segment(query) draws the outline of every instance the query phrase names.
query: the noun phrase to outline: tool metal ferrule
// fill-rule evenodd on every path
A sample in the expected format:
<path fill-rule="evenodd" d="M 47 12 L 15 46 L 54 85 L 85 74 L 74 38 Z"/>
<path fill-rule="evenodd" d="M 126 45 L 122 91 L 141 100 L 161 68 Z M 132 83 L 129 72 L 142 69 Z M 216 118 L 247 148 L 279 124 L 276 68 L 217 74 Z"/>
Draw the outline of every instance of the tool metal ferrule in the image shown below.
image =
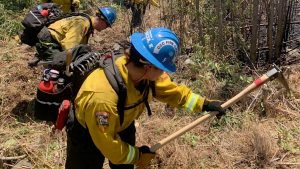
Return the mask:
<path fill-rule="evenodd" d="M 269 78 L 273 77 L 271 78 L 276 78 L 274 76 L 278 74 L 280 72 L 275 68 L 272 69 L 266 73 L 266 77 L 267 75 Z"/>

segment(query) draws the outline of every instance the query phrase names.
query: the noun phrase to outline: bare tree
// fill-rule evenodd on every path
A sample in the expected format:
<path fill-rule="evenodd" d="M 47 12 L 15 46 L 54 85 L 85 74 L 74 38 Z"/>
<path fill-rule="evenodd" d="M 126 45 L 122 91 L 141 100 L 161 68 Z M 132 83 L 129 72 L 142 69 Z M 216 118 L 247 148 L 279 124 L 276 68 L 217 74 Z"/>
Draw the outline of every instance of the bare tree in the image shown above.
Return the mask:
<path fill-rule="evenodd" d="M 267 37 L 267 42 L 269 51 L 268 52 L 268 62 L 272 62 L 273 60 L 273 32 L 275 31 L 273 26 L 274 22 L 274 4 L 273 0 L 269 0 L 269 2 L 266 2 L 266 8 L 268 16 L 268 20 Z"/>
<path fill-rule="evenodd" d="M 217 34 L 218 36 L 217 38 L 219 54 L 223 54 L 224 40 L 224 33 L 223 28 L 224 30 L 223 26 L 224 28 L 223 21 L 223 15 L 222 0 L 216 0 L 215 2 L 216 12 L 217 10 L 218 22 L 217 20 L 218 26 L 217 25 L 218 29 Z"/>
<path fill-rule="evenodd" d="M 200 15 L 201 17 L 200 4 L 200 0 L 195 0 L 196 12 L 196 18 L 198 29 L 198 42 L 201 43 L 199 44 L 204 46 L 205 44 L 203 33 L 203 28 L 202 21 Z"/>
<path fill-rule="evenodd" d="M 257 45 L 258 35 L 259 19 L 258 11 L 259 7 L 259 0 L 253 0 L 253 5 L 252 22 L 252 32 L 251 30 L 252 35 L 251 39 L 250 54 L 250 58 L 252 62 L 255 62 L 257 59 Z"/>
<path fill-rule="evenodd" d="M 287 0 L 280 0 L 278 5 L 277 7 L 278 13 L 277 30 L 277 34 L 275 42 L 275 57 L 274 59 L 278 60 L 281 54 L 283 38 L 284 37 L 286 21 L 286 12 L 287 12 L 286 8 Z"/>

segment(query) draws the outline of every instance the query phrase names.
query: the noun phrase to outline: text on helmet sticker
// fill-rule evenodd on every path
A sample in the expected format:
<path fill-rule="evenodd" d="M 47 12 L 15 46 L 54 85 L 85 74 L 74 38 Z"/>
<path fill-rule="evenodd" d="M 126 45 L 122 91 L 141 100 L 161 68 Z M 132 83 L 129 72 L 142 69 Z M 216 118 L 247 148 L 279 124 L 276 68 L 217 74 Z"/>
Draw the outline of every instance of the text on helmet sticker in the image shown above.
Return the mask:
<path fill-rule="evenodd" d="M 152 34 L 151 31 L 147 31 L 146 33 L 145 31 L 145 37 L 148 44 L 148 48 L 151 49 L 155 46 L 151 43 L 150 42 L 152 38 Z"/>
<path fill-rule="evenodd" d="M 178 49 L 177 45 L 174 41 L 170 40 L 164 40 L 160 42 L 155 46 L 153 53 L 158 54 L 159 54 L 160 51 L 163 47 L 168 46 L 172 46 L 177 54 Z"/>
<path fill-rule="evenodd" d="M 145 31 L 145 35 L 147 43 L 150 43 L 148 42 L 152 39 L 152 35 L 151 31 L 147 31 L 146 33 Z"/>

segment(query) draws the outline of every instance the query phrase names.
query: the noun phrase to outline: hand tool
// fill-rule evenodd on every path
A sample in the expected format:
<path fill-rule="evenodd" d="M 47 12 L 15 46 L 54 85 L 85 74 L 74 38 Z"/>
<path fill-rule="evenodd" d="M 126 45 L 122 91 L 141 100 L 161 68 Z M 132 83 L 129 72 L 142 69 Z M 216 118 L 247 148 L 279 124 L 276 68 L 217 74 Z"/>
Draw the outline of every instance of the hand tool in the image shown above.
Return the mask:
<path fill-rule="evenodd" d="M 235 96 L 230 99 L 221 105 L 221 107 L 225 109 L 229 107 L 238 101 L 245 97 L 251 92 L 259 88 L 259 87 L 267 82 L 276 78 L 280 81 L 289 93 L 290 91 L 287 81 L 282 74 L 281 68 L 280 70 L 279 67 L 274 64 L 272 69 L 267 72 L 257 79 L 251 84 Z M 217 112 L 211 112 L 201 117 L 189 124 L 182 128 L 176 132 L 165 138 L 160 141 L 152 146 L 151 146 L 150 150 L 153 152 L 157 151 L 157 150 L 171 141 L 177 138 L 201 123 L 213 117 L 219 113 Z"/>
<path fill-rule="evenodd" d="M 72 50 L 67 50 L 66 53 L 66 71 L 65 72 L 66 76 L 70 77 L 71 75 L 70 69 L 70 65 L 72 60 Z"/>

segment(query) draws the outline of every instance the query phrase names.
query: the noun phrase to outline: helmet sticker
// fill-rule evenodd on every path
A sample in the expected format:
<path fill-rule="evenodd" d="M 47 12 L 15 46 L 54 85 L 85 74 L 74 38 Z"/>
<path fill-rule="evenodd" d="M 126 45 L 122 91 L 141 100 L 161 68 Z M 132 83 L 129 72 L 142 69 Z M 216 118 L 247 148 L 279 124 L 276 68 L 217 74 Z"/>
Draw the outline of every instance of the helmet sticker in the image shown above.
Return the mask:
<path fill-rule="evenodd" d="M 160 51 L 163 47 L 168 46 L 172 46 L 174 49 L 176 54 L 178 50 L 177 44 L 173 41 L 171 40 L 164 40 L 160 42 L 155 46 L 153 53 L 158 54 L 159 54 Z"/>
<path fill-rule="evenodd" d="M 146 33 L 145 31 L 145 35 L 147 43 L 150 43 L 148 42 L 152 39 L 152 35 L 151 31 L 147 31 Z"/>
<path fill-rule="evenodd" d="M 148 45 L 148 46 L 151 50 L 154 46 L 152 43 Z"/>

